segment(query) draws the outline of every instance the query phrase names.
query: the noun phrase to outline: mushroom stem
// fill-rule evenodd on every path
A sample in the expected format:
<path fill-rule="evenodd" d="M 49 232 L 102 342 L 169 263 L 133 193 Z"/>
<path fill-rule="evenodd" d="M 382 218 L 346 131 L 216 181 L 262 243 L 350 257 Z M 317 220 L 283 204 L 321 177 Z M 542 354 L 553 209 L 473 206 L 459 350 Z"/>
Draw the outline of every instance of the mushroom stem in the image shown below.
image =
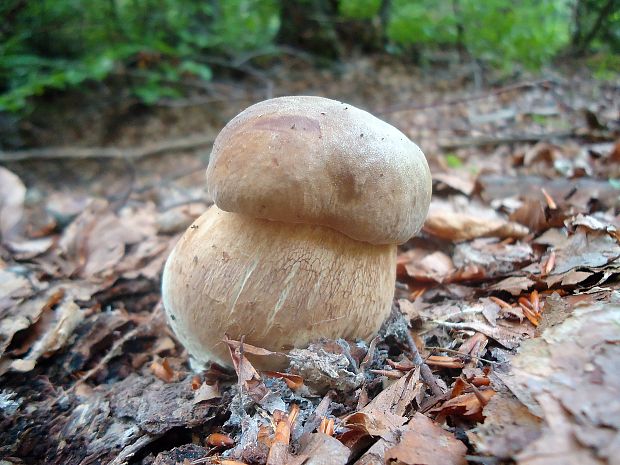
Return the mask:
<path fill-rule="evenodd" d="M 245 342 L 274 351 L 286 351 L 293 347 L 303 347 L 321 337 L 371 339 L 389 313 L 394 289 L 396 263 L 396 245 L 376 245 L 355 240 L 333 229 L 317 225 L 286 223 L 255 218 L 223 211 L 213 206 L 193 223 L 181 239 L 167 261 L 163 277 L 164 303 L 172 328 L 192 355 L 202 362 L 210 360 L 229 365 L 227 347 L 220 341 L 225 333 L 232 339 L 245 338 Z"/>

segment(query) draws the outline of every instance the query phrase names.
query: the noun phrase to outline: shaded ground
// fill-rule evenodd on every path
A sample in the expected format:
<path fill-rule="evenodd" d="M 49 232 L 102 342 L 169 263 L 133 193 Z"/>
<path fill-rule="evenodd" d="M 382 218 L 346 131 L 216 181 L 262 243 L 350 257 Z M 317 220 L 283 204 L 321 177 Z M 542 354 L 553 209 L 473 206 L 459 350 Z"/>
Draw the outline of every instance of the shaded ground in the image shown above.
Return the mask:
<path fill-rule="evenodd" d="M 257 80 L 217 83 L 208 94 L 142 114 L 130 105 L 122 118 L 107 118 L 97 106 L 58 115 L 40 126 L 40 140 L 49 145 L 71 145 L 52 154 L 43 152 L 0 153 L 0 230 L 3 242 L 0 258 L 0 457 L 11 463 L 216 463 L 216 455 L 247 463 L 455 463 L 615 463 L 620 451 L 618 342 L 620 338 L 618 213 L 620 204 L 619 86 L 586 78 L 585 73 L 551 73 L 475 89 L 469 72 L 435 70 L 424 72 L 385 60 L 359 59 L 336 71 L 317 71 L 294 61 Z M 285 94 L 317 94 L 350 102 L 381 116 L 408 134 L 426 152 L 434 179 L 434 198 L 424 232 L 400 248 L 394 316 L 373 344 L 325 342 L 294 355 L 291 374 L 256 374 L 243 362 L 239 379 L 213 367 L 192 373 L 186 354 L 166 327 L 158 295 L 162 263 L 181 232 L 209 205 L 203 182 L 210 142 L 224 123 L 254 100 Z M 439 395 L 422 382 L 409 344 L 411 335 L 444 392 Z M 126 147 L 117 153 L 77 150 L 77 146 Z M 290 442 L 274 432 L 290 429 Z M 319 368 L 327 361 L 334 374 Z"/>

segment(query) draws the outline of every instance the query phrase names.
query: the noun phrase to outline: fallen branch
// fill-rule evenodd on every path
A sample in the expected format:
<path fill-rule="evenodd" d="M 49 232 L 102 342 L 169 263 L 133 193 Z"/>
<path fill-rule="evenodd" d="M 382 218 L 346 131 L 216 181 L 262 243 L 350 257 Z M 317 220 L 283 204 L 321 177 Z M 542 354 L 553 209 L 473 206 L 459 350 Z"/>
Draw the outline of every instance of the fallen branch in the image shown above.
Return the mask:
<path fill-rule="evenodd" d="M 195 135 L 189 137 L 167 140 L 158 143 L 137 147 L 120 148 L 114 147 L 57 147 L 16 151 L 0 151 L 0 162 L 10 162 L 30 160 L 73 159 L 110 158 L 138 159 L 144 157 L 188 150 L 192 150 L 213 144 L 214 136 Z"/>
<path fill-rule="evenodd" d="M 552 88 L 555 83 L 552 80 L 546 79 L 535 81 L 525 82 L 491 90 L 480 94 L 471 95 L 451 100 L 437 101 L 426 104 L 411 104 L 407 103 L 394 105 L 374 112 L 377 115 L 382 115 L 404 111 L 416 110 L 433 108 L 445 106 L 449 106 L 479 100 L 509 92 L 526 88 L 542 87 L 547 88 Z"/>
<path fill-rule="evenodd" d="M 535 143 L 547 140 L 569 138 L 576 135 L 575 131 L 560 131 L 543 134 L 510 135 L 501 137 L 490 137 L 486 136 L 460 139 L 444 143 L 440 143 L 440 148 L 444 150 L 452 150 L 462 148 L 485 146 L 494 146 L 509 143 Z"/>

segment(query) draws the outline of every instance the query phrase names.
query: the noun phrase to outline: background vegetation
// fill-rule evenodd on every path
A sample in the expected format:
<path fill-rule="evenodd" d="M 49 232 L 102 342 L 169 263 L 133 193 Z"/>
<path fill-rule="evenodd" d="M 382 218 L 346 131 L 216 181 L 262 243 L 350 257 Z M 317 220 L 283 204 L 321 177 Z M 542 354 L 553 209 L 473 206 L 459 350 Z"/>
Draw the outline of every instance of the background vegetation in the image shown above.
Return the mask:
<path fill-rule="evenodd" d="M 541 67 L 559 56 L 597 54 L 605 58 L 600 61 L 608 68 L 618 62 L 613 57 L 620 52 L 620 0 L 440 0 L 177 0 L 3 0 L 0 6 L 0 112 L 27 115 L 38 95 L 73 89 L 84 89 L 98 81 L 117 79 L 144 103 L 151 104 L 160 99 L 180 96 L 184 90 L 178 84 L 181 79 L 211 80 L 214 66 L 222 63 L 276 55 L 294 48 L 326 60 L 337 59 L 352 53 L 391 53 L 424 64 L 448 53 L 462 61 L 509 70 L 519 67 Z"/>

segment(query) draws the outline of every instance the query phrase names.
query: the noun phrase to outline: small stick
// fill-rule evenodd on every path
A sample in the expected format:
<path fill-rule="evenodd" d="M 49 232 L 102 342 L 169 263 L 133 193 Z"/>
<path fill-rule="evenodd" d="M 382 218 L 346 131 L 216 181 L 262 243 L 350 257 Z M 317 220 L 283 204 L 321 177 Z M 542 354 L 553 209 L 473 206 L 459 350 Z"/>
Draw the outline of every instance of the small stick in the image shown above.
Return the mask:
<path fill-rule="evenodd" d="M 440 396 L 444 394 L 429 366 L 424 361 L 420 355 L 416 345 L 409 331 L 406 331 L 406 341 L 409 347 L 410 352 L 413 357 L 414 364 L 420 367 L 420 373 L 424 382 L 430 387 L 434 396 Z"/>
<path fill-rule="evenodd" d="M 299 407 L 297 404 L 293 404 L 288 415 L 283 415 L 283 418 L 277 422 L 275 436 L 267 458 L 267 465 L 285 464 L 287 461 L 288 449 L 293 425 L 299 412 Z"/>
<path fill-rule="evenodd" d="M 476 356 L 469 354 L 462 353 L 457 350 L 439 347 L 429 346 L 425 346 L 425 349 L 428 350 L 438 352 L 443 352 L 454 353 L 468 359 L 474 359 L 482 361 L 488 363 L 497 365 L 501 365 L 501 363 L 487 359 Z"/>

